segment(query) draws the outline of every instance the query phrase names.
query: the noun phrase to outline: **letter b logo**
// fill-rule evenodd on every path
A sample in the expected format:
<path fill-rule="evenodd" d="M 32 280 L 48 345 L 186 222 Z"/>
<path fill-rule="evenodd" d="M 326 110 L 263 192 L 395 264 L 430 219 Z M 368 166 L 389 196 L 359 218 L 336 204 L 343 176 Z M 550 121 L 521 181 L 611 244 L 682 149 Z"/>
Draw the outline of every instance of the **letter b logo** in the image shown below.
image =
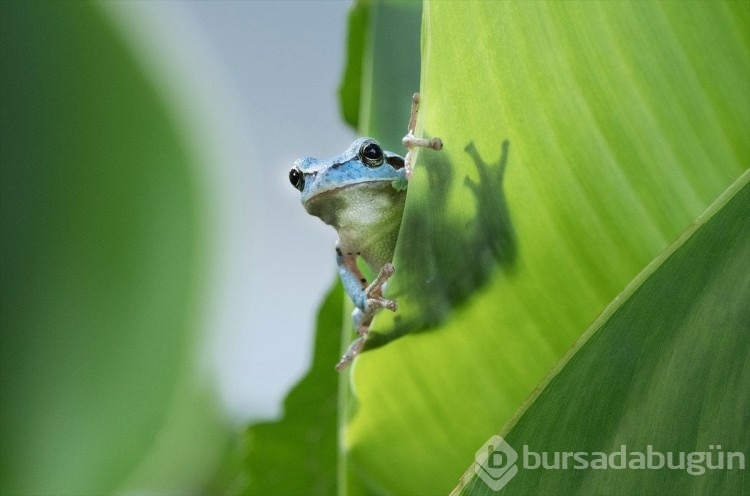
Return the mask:
<path fill-rule="evenodd" d="M 475 468 L 475 472 L 492 490 L 497 491 L 506 485 L 518 472 L 518 468 L 515 464 L 518 458 L 517 452 L 506 442 L 500 436 L 495 435 L 486 442 L 477 452 L 475 458 L 477 465 Z"/>

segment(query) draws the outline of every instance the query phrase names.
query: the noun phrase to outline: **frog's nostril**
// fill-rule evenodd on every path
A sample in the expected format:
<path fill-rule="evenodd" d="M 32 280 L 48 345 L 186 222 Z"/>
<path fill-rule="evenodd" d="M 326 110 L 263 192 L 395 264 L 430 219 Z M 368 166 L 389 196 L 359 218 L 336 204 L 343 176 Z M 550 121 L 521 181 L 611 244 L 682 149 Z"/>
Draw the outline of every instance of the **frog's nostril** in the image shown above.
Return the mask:
<path fill-rule="evenodd" d="M 290 170 L 289 174 L 289 178 L 290 182 L 294 187 L 300 191 L 304 190 L 304 183 L 305 185 L 304 177 L 300 170 L 295 167 Z"/>

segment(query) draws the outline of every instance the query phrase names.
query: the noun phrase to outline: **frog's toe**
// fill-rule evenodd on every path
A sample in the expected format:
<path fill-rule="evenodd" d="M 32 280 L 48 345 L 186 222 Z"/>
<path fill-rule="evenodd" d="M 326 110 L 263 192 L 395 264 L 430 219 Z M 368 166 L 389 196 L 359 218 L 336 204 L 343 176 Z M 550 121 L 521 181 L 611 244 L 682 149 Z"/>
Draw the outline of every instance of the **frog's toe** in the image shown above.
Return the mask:
<path fill-rule="evenodd" d="M 376 296 L 367 299 L 366 306 L 366 312 L 370 312 L 373 314 L 382 308 L 386 308 L 394 312 L 397 310 L 397 301 L 388 299 L 381 297 Z"/>
<path fill-rule="evenodd" d="M 335 367 L 336 371 L 340 372 L 347 368 L 348 366 L 360 352 L 364 344 L 366 338 L 362 336 L 354 340 Z"/>
<path fill-rule="evenodd" d="M 380 270 L 379 274 L 378 279 L 383 279 L 383 282 L 389 278 L 393 275 L 395 271 L 395 266 L 391 263 L 389 262 L 384 264 Z"/>

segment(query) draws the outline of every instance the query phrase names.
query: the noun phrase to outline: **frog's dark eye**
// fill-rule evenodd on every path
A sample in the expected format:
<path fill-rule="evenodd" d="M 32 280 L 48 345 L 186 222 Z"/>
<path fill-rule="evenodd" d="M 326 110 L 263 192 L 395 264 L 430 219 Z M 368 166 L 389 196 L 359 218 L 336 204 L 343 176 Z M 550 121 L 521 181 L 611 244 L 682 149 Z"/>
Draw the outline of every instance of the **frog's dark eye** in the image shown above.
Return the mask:
<path fill-rule="evenodd" d="M 303 191 L 305 183 L 303 173 L 297 168 L 295 167 L 290 170 L 289 174 L 289 178 L 290 182 L 294 187 L 300 191 Z"/>
<path fill-rule="evenodd" d="M 364 164 L 370 167 L 376 167 L 381 165 L 384 160 L 384 156 L 382 148 L 376 142 L 366 142 L 360 150 L 360 157 Z"/>

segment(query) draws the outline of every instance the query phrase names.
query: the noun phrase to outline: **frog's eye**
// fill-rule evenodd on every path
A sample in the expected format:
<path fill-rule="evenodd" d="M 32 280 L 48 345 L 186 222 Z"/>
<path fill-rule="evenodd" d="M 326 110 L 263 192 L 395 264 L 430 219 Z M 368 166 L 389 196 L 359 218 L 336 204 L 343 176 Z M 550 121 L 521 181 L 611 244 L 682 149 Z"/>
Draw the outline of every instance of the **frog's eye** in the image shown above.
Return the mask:
<path fill-rule="evenodd" d="M 363 163 L 369 167 L 376 167 L 381 165 L 384 160 L 384 156 L 382 148 L 376 143 L 372 142 L 369 142 L 364 144 L 360 150 L 360 156 Z"/>
<path fill-rule="evenodd" d="M 301 191 L 304 189 L 305 184 L 304 177 L 302 173 L 298 168 L 295 167 L 290 170 L 289 175 L 289 179 L 291 184 L 297 189 Z"/>

